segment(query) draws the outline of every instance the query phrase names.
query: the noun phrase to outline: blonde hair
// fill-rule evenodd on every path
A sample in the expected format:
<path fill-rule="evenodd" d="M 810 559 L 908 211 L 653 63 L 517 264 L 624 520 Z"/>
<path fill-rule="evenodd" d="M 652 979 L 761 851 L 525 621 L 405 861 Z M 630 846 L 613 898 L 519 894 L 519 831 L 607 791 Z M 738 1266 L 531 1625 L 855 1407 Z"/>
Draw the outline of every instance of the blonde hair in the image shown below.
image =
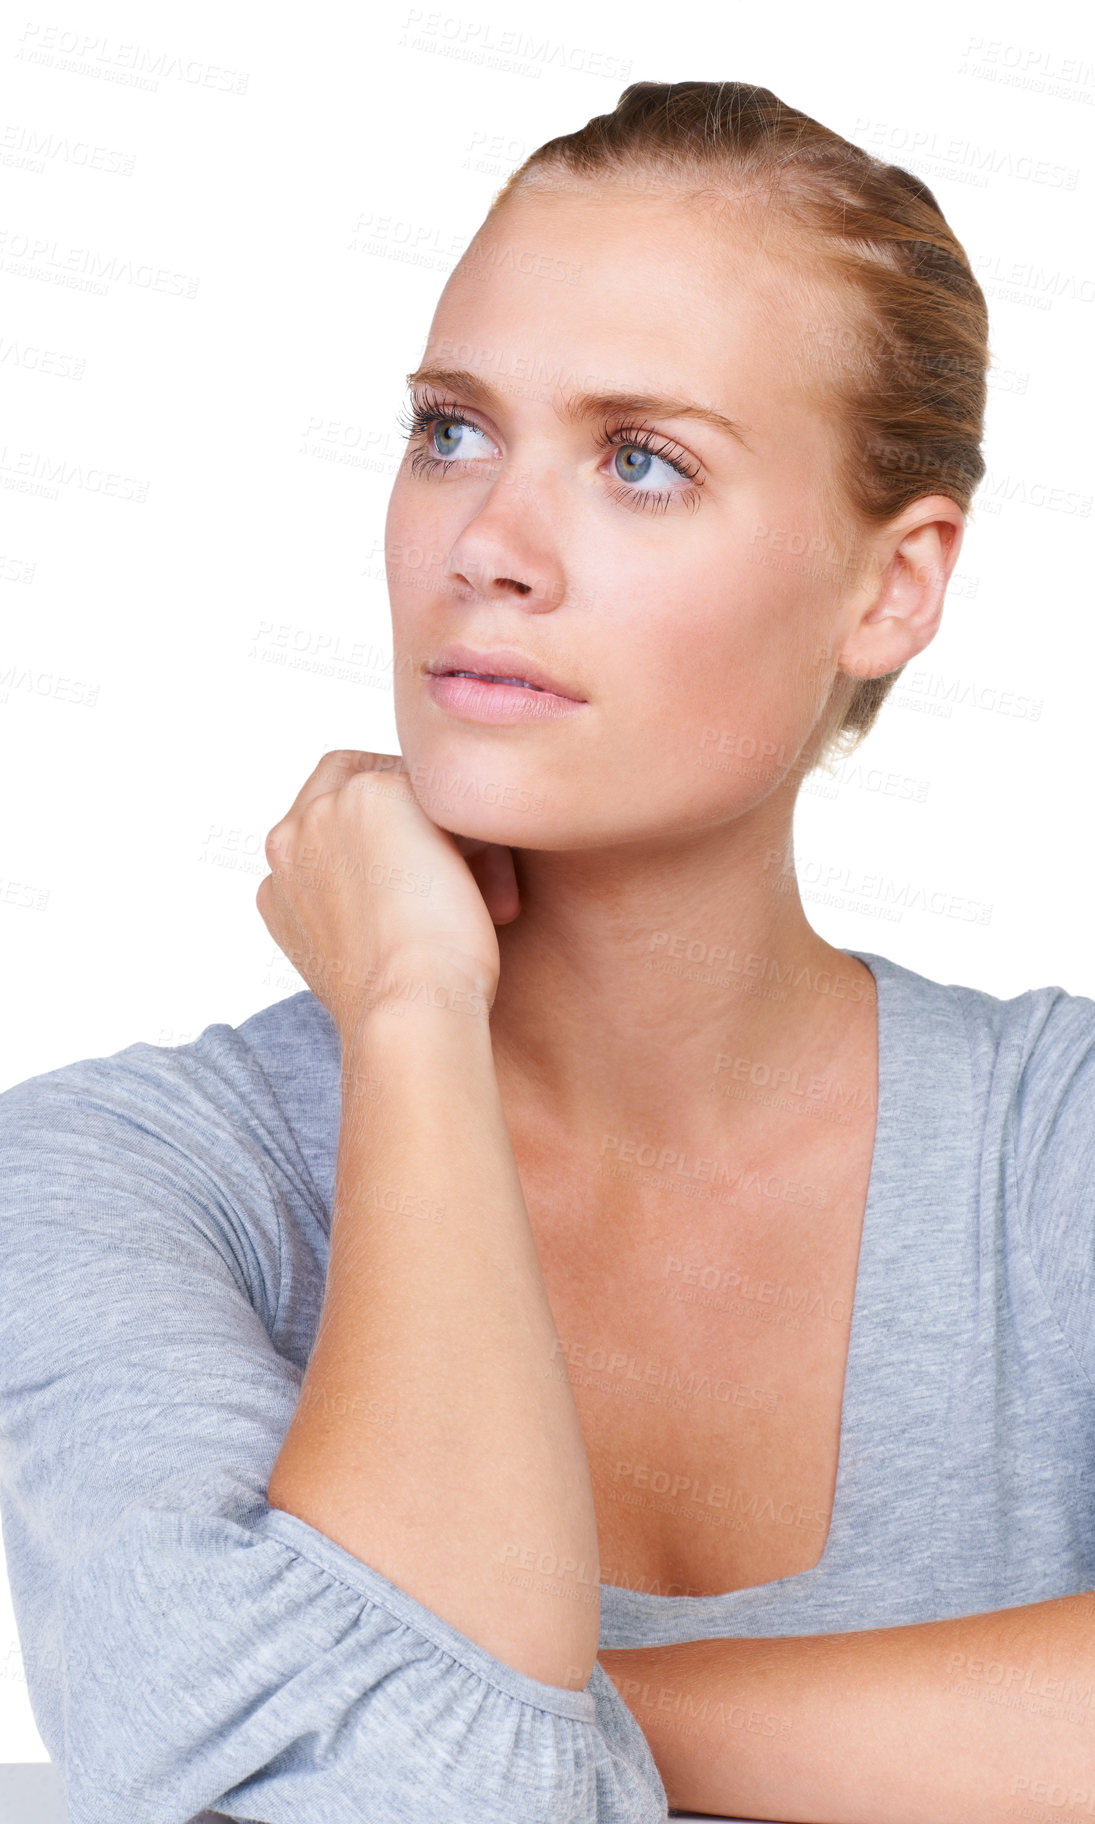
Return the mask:
<path fill-rule="evenodd" d="M 530 154 L 494 196 L 491 213 L 516 192 L 562 176 L 656 185 L 661 176 L 676 184 L 723 179 L 723 191 L 744 197 L 763 191 L 798 249 L 807 251 L 844 301 L 844 324 L 826 367 L 826 390 L 836 410 L 834 517 L 842 538 L 855 542 L 856 526 L 884 524 L 918 497 L 941 492 L 967 512 L 986 467 L 980 448 L 990 361 L 987 305 L 965 254 L 928 186 L 901 167 L 885 163 L 764 89 L 744 83 L 686 82 L 628 85 L 611 113 L 594 116 L 582 129 L 551 139 Z M 807 767 L 855 750 L 871 729 L 902 667 L 879 678 L 839 675 L 811 744 Z"/>

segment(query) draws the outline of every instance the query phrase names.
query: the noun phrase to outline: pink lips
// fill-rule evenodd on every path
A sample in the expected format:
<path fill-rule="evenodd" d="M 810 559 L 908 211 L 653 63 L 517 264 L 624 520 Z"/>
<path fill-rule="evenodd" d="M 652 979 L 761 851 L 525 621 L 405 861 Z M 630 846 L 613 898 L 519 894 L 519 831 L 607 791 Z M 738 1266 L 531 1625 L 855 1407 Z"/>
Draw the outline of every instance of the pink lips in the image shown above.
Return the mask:
<path fill-rule="evenodd" d="M 525 685 L 538 692 L 548 693 L 560 699 L 578 702 L 586 701 L 577 690 L 553 677 L 545 668 L 514 649 L 497 649 L 481 652 L 455 643 L 444 648 L 426 667 L 427 673 L 436 676 L 461 672 L 472 674 L 465 682 L 477 678 L 487 681 L 493 680 L 497 688 L 501 681 L 509 682 L 509 688 L 520 689 Z"/>
<path fill-rule="evenodd" d="M 580 713 L 588 704 L 583 700 L 561 695 L 544 688 L 527 684 L 491 680 L 482 676 L 428 675 L 426 682 L 429 695 L 436 704 L 462 720 L 481 723 L 541 722 Z"/>

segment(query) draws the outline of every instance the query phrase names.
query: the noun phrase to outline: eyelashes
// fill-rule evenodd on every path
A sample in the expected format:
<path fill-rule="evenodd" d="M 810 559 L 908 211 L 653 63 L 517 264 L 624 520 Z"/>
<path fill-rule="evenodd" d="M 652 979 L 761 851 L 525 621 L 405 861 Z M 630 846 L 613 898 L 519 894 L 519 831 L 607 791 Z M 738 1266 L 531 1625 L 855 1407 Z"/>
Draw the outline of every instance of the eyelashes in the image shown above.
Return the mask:
<path fill-rule="evenodd" d="M 626 506 L 651 511 L 664 511 L 672 504 L 698 505 L 701 484 L 697 466 L 647 426 L 636 422 L 626 422 L 611 427 L 605 422 L 596 440 L 601 449 L 636 448 L 659 459 L 692 485 L 684 489 L 642 489 L 610 485 L 609 492 Z M 428 474 L 456 466 L 462 460 L 458 457 L 444 459 L 431 454 L 426 445 L 428 434 L 437 423 L 457 425 L 486 434 L 455 402 L 441 400 L 427 389 L 421 397 L 417 396 L 397 414 L 410 444 L 417 444 L 410 465 L 414 474 Z"/>

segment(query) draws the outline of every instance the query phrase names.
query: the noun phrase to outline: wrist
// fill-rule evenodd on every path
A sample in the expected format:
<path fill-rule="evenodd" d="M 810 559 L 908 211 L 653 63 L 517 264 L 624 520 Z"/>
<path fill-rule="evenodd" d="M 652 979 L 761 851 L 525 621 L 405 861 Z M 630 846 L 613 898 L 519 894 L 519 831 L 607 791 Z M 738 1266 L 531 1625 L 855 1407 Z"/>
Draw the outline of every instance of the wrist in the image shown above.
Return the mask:
<path fill-rule="evenodd" d="M 386 1032 L 427 1027 L 439 1034 L 483 1031 L 489 1036 L 489 1016 L 494 993 L 487 994 L 483 979 L 430 955 L 404 953 L 371 971 L 367 992 L 356 1001 L 352 1010 L 339 1021 L 344 1058 L 355 1048 L 381 1040 Z"/>

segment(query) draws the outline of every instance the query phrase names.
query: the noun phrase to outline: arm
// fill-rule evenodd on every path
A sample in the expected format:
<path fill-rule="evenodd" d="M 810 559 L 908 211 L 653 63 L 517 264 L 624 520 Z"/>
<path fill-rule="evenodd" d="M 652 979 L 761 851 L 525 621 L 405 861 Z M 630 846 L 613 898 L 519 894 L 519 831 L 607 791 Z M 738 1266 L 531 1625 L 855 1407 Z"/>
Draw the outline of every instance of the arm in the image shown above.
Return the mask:
<path fill-rule="evenodd" d="M 583 1688 L 595 1664 L 601 1610 L 595 1512 L 584 1442 L 570 1383 L 547 1372 L 556 1335 L 497 1085 L 485 1001 L 454 979 L 430 983 L 431 995 L 377 1002 L 344 1043 L 342 1115 L 329 1268 L 319 1331 L 292 1422 L 270 1478 L 268 1500 L 327 1534 L 499 1658 L 545 1683 Z M 359 1418 L 387 1401 L 397 1407 L 398 1424 L 379 1434 Z M 362 1084 L 379 1089 L 378 1101 L 361 1097 Z"/>
<path fill-rule="evenodd" d="M 584 1441 L 570 1384 L 549 1372 L 557 1338 L 500 1097 L 488 1021 L 501 966 L 492 912 L 511 917 L 519 904 L 510 851 L 444 832 L 421 810 L 400 757 L 337 749 L 324 756 L 266 842 L 271 871 L 255 897 L 268 928 L 333 1016 L 341 1039 L 342 1115 L 324 1304 L 300 1399 L 270 1477 L 267 1498 L 369 1564 L 503 1663 L 549 1685 L 585 1688 L 596 1663 L 601 1608 L 595 1510 Z M 362 1419 L 384 1399 L 398 1407 L 399 1424 L 378 1439 Z"/>
<path fill-rule="evenodd" d="M 712 1639 L 654 1648 L 605 1650 L 598 1657 L 644 1731 L 673 1807 L 832 1824 L 1000 1824 L 1011 1817 L 1095 1817 L 1095 1593 L 1084 1593 L 981 1615 L 852 1633 L 765 1639 Z"/>
<path fill-rule="evenodd" d="M 250 1049 L 224 1025 L 177 1051 L 138 1045 L 112 1059 L 82 1061 L 0 1095 L 0 1507 L 3 1547 L 33 1713 L 51 1758 L 62 1767 L 70 1824 L 161 1824 L 208 1810 L 271 1824 L 517 1824 L 558 1824 L 562 1791 L 575 1824 L 665 1824 L 664 1794 L 641 1730 L 598 1665 L 585 1692 L 533 1680 L 492 1655 L 335 1540 L 265 1500 L 268 1477 L 295 1409 L 323 1298 L 322 1244 L 328 1217 Z M 388 1400 L 360 1410 L 362 1459 L 401 1419 Z"/>

